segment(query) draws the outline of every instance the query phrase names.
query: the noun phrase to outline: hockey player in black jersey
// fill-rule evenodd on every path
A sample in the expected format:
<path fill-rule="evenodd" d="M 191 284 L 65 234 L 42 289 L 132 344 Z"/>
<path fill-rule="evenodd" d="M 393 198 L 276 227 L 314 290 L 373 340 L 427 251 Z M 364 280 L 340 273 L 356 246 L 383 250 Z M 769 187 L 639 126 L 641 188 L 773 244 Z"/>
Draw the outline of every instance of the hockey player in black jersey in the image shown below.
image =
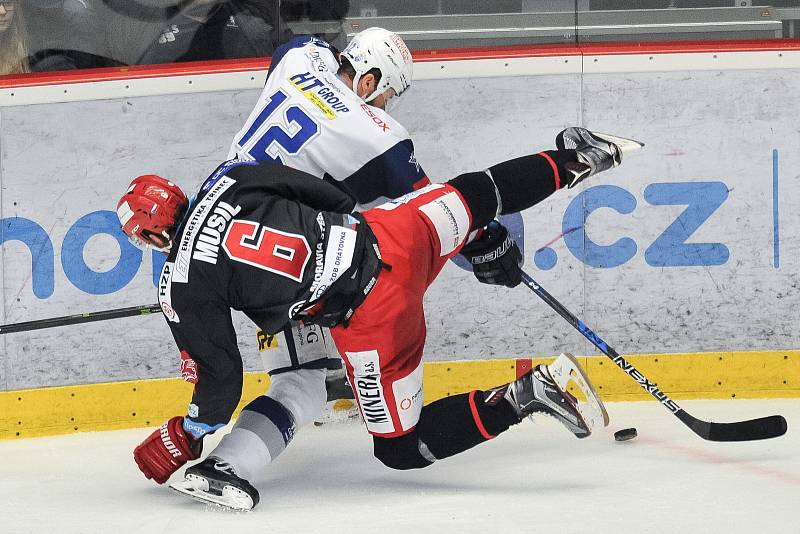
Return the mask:
<path fill-rule="evenodd" d="M 349 213 L 353 200 L 333 186 L 304 173 L 272 163 L 225 161 L 205 182 L 191 205 L 176 185 L 153 175 L 136 178 L 117 206 L 123 229 L 131 238 L 169 252 L 159 283 L 159 301 L 195 389 L 187 415 L 173 417 L 135 448 L 134 457 L 143 474 L 161 484 L 188 461 L 201 457 L 203 437 L 228 423 L 242 392 L 242 365 L 229 310 L 240 310 L 267 333 L 275 333 L 291 321 L 330 327 L 369 432 L 373 435 L 375 457 L 395 469 L 421 468 L 495 437 L 534 412 L 556 417 L 577 437 L 587 437 L 596 424 L 607 424 L 607 414 L 576 360 L 563 354 L 553 365 L 539 366 L 511 384 L 441 399 L 423 407 L 421 365 L 425 334 L 422 296 L 449 257 L 465 251 L 473 263 L 494 262 L 499 271 L 519 269 L 516 259 L 506 260 L 507 241 L 485 229 L 498 214 L 513 213 L 533 206 L 560 188 L 574 186 L 591 175 L 620 164 L 623 154 L 641 143 L 571 127 L 556 136 L 558 149 L 499 163 L 484 171 L 463 174 L 443 184 L 434 184 L 362 213 Z M 172 487 L 201 499 L 239 509 L 253 508 L 260 497 L 249 481 L 259 475 L 274 447 L 285 447 L 297 429 L 292 408 L 263 395 L 244 408 L 238 423 L 206 460 L 186 470 L 186 480 Z M 579 374 L 585 385 L 583 410 L 559 377 Z M 283 443 L 268 443 L 259 439 L 259 427 L 280 429 Z M 225 440 L 237 442 L 235 447 L 225 447 Z M 244 420 L 248 431 L 237 429 Z"/>

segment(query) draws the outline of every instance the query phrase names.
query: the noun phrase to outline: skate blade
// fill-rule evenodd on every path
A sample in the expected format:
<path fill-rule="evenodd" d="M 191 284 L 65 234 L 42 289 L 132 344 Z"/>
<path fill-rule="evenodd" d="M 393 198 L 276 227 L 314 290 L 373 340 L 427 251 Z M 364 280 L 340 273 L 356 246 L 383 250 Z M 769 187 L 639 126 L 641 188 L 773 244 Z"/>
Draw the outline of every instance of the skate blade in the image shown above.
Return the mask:
<path fill-rule="evenodd" d="M 645 144 L 637 140 L 591 131 L 592 135 L 614 144 L 619 148 L 623 156 L 627 155 L 633 152 L 644 148 Z"/>
<path fill-rule="evenodd" d="M 586 430 L 568 427 L 562 419 L 555 415 L 548 413 L 534 413 L 527 416 L 528 419 L 535 424 L 539 419 L 540 417 L 552 421 L 561 427 L 565 427 L 570 432 L 578 439 L 583 439 L 590 436 L 592 433 L 591 426 L 587 424 L 585 420 L 581 421 L 590 429 Z M 579 412 L 579 417 L 584 417 Z M 567 396 L 571 396 L 568 392 Z"/>
<path fill-rule="evenodd" d="M 360 412 L 354 399 L 339 399 L 337 400 L 328 402 L 323 412 L 314 422 L 315 426 L 321 426 L 325 424 L 338 423 L 344 423 L 360 420 Z"/>
<path fill-rule="evenodd" d="M 173 483 L 168 487 L 177 492 L 186 495 L 200 502 L 215 505 L 231 511 L 250 511 L 254 506 L 252 498 L 245 492 L 237 488 L 230 486 L 224 486 L 221 496 L 208 492 L 208 483 L 204 478 L 193 475 L 187 475 L 186 479 L 180 482 Z"/>
<path fill-rule="evenodd" d="M 592 431 L 598 426 L 608 426 L 609 418 L 606 408 L 585 372 L 572 354 L 564 353 L 548 366 L 552 378 L 561 389 L 576 399 L 576 409 Z"/>

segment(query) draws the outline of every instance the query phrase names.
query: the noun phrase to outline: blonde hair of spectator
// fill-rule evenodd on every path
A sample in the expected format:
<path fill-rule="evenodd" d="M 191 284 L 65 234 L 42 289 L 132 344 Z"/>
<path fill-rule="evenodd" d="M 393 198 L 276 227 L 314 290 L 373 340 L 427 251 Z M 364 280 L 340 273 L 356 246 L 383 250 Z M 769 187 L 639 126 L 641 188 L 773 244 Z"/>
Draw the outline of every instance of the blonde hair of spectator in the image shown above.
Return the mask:
<path fill-rule="evenodd" d="M 27 38 L 21 4 L 18 0 L 5 0 L 0 2 L 0 75 L 25 73 L 30 72 L 26 42 Z"/>

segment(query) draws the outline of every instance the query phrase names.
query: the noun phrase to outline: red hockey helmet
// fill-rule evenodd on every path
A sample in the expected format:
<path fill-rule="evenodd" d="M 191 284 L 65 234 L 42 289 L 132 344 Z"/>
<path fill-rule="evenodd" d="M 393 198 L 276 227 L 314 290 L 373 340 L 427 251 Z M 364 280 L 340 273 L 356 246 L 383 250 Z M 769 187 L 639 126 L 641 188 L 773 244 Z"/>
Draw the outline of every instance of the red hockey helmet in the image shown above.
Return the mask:
<path fill-rule="evenodd" d="M 122 196 L 117 205 L 117 212 L 123 231 L 134 245 L 145 250 L 148 246 L 163 252 L 169 252 L 175 228 L 188 204 L 187 197 L 177 185 L 157 175 L 142 175 L 132 181 L 126 193 Z"/>

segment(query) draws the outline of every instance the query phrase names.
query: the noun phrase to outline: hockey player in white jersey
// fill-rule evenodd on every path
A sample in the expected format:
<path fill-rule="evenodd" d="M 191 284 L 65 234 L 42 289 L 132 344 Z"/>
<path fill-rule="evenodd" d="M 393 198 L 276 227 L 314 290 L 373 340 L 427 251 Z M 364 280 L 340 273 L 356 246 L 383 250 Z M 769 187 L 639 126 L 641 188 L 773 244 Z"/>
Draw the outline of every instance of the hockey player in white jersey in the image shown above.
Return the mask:
<path fill-rule="evenodd" d="M 429 181 L 415 157 L 413 144 L 405 128 L 385 112 L 385 108 L 409 87 L 412 79 L 412 60 L 410 52 L 400 36 L 375 26 L 357 34 L 341 55 L 329 44 L 315 37 L 300 36 L 279 47 L 273 55 L 265 86 L 256 105 L 243 127 L 235 136 L 227 159 L 264 161 L 272 160 L 309 173 L 334 184 L 355 199 L 358 209 L 365 209 L 427 185 Z M 328 365 L 326 392 L 327 406 L 324 413 L 315 415 L 316 420 L 356 418 L 358 413 L 338 358 L 327 359 L 326 346 L 327 332 L 318 328 L 297 326 L 284 332 L 289 360 L 280 358 L 275 350 L 265 352 L 265 368 L 274 377 L 301 367 Z"/>
<path fill-rule="evenodd" d="M 264 88 L 253 111 L 231 145 L 228 158 L 249 161 L 275 161 L 319 177 L 350 195 L 360 211 L 423 187 L 431 183 L 415 158 L 414 147 L 406 129 L 384 110 L 411 85 L 413 58 L 400 36 L 380 28 L 370 28 L 357 34 L 340 55 L 327 43 L 313 37 L 298 37 L 276 49 Z M 287 351 L 271 350 L 263 351 L 265 367 L 271 376 L 270 390 L 247 406 L 232 430 L 209 455 L 223 460 L 246 480 L 256 476 L 285 449 L 298 429 L 321 416 L 328 400 L 328 414 L 338 394 L 345 390 L 352 396 L 338 357 L 329 357 L 327 330 L 315 325 L 294 324 L 283 331 Z M 521 257 L 517 246 L 499 246 L 509 239 L 503 227 L 491 236 L 506 255 L 475 267 L 475 275 L 484 282 L 511 286 L 502 275 L 504 261 L 519 265 Z M 220 503 L 221 495 L 193 490 L 191 496 Z M 216 430 L 199 428 L 188 417 L 184 429 L 190 433 Z M 190 467 L 185 474 L 195 478 L 188 485 L 196 490 L 199 471 Z M 357 416 L 358 410 L 353 402 L 350 415 Z M 185 483 L 176 483 L 172 487 L 180 491 Z"/>
<path fill-rule="evenodd" d="M 326 42 L 311 36 L 296 37 L 276 50 L 259 100 L 241 130 L 235 136 L 227 158 L 249 161 L 271 160 L 309 173 L 332 183 L 352 197 L 361 210 L 427 185 L 429 181 L 415 157 L 413 144 L 405 128 L 384 111 L 388 104 L 409 88 L 412 78 L 412 60 L 410 52 L 400 36 L 381 28 L 369 28 L 356 35 L 341 55 Z M 264 352 L 265 368 L 273 377 L 305 367 L 327 365 L 326 408 L 313 416 L 315 420 L 357 418 L 358 413 L 338 358 L 327 359 L 326 344 L 327 332 L 313 327 L 298 327 L 284 330 L 287 360 L 273 350 Z"/>
<path fill-rule="evenodd" d="M 405 128 L 385 112 L 385 108 L 409 87 L 412 79 L 412 60 L 410 51 L 399 36 L 384 29 L 375 27 L 364 30 L 355 36 L 341 55 L 327 43 L 310 35 L 297 37 L 275 50 L 264 88 L 257 103 L 243 127 L 234 137 L 227 159 L 251 161 L 271 160 L 309 173 L 332 183 L 352 197 L 357 204 L 357 209 L 365 209 L 422 187 L 430 183 L 415 157 L 413 144 Z M 265 368 L 273 377 L 303 367 L 327 365 L 326 397 L 327 403 L 323 413 L 313 416 L 318 421 L 359 417 L 338 356 L 328 360 L 326 350 L 327 332 L 318 328 L 298 326 L 284 330 L 288 360 L 279 356 L 278 351 L 265 351 Z"/>
<path fill-rule="evenodd" d="M 411 85 L 412 59 L 408 49 L 399 36 L 381 28 L 369 28 L 356 35 L 341 55 L 341 65 L 331 45 L 313 37 L 298 37 L 277 49 L 258 103 L 243 128 L 236 134 L 227 159 L 276 161 L 332 182 L 352 197 L 361 210 L 427 185 L 429 181 L 415 157 L 413 144 L 405 128 L 385 112 L 385 108 Z"/>

